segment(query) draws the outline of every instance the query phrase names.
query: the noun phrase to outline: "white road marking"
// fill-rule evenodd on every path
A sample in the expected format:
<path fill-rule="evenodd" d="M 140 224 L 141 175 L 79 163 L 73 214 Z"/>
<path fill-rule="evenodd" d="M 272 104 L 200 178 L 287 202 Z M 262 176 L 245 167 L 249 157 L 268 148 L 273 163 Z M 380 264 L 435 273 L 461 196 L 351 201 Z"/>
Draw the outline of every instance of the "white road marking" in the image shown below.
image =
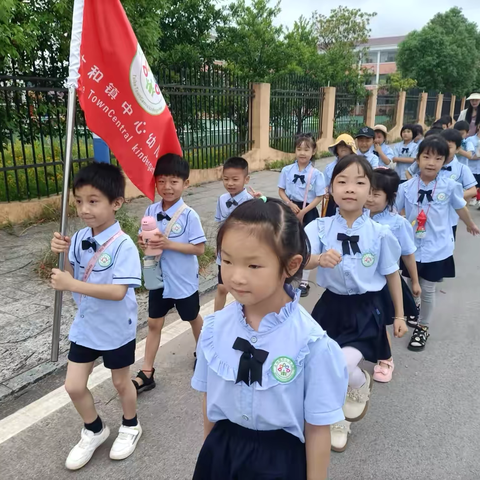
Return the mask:
<path fill-rule="evenodd" d="M 70 403 L 70 399 L 63 386 L 61 386 L 43 397 L 21 409 L 0 421 L 0 444 L 29 428 L 44 418 Z M 160 348 L 190 329 L 189 322 L 185 322 L 179 319 L 163 329 Z M 95 367 L 89 379 L 88 388 L 92 389 L 111 378 L 110 370 L 105 368 L 102 364 Z M 214 301 L 213 299 L 200 308 L 200 313 L 203 318 L 208 315 L 212 314 L 214 310 Z M 145 339 L 137 344 L 135 358 L 137 362 L 144 358 L 146 340 Z M 231 303 L 234 299 L 228 294 L 227 304 Z"/>

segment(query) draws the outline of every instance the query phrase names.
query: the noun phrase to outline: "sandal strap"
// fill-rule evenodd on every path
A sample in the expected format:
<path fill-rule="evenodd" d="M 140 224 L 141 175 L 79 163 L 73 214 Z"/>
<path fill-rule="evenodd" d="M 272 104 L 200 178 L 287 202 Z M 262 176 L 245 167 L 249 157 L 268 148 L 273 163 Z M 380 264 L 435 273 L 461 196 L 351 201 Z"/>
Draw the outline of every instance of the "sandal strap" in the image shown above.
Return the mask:
<path fill-rule="evenodd" d="M 153 382 L 153 378 L 155 369 L 152 369 L 152 374 L 150 378 L 146 376 L 143 370 L 141 370 L 137 373 L 137 377 L 141 379 L 143 381 L 143 385 L 147 385 Z M 148 373 L 148 370 L 147 371 Z"/>

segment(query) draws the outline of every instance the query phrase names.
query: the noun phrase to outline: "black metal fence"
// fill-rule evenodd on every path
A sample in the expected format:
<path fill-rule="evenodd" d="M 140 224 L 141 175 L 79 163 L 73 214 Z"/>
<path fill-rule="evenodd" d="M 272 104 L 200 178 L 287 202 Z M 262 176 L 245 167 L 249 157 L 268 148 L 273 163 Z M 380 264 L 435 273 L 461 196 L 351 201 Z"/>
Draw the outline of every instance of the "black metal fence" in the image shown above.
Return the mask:
<path fill-rule="evenodd" d="M 392 129 L 395 125 L 396 121 L 396 115 L 398 98 L 398 94 L 392 94 L 385 91 L 379 90 L 377 98 L 377 104 L 375 118 L 375 124 L 381 124 L 387 127 L 388 130 Z"/>
<path fill-rule="evenodd" d="M 2 75 L 0 79 L 0 201 L 22 200 L 58 194 L 62 190 L 66 119 L 67 93 L 62 80 L 57 78 Z M 192 168 L 201 169 L 221 165 L 228 157 L 242 154 L 251 149 L 252 145 L 250 114 L 253 91 L 248 80 L 237 77 L 219 66 L 205 65 L 201 68 L 172 70 L 166 69 L 158 74 L 159 83 L 174 118 L 177 131 L 185 156 Z M 90 131 L 86 127 L 82 109 L 77 105 L 74 148 L 72 153 L 74 165 L 72 175 L 85 162 L 93 159 L 93 143 Z"/>
<path fill-rule="evenodd" d="M 336 137 L 342 133 L 348 133 L 354 135 L 365 123 L 365 118 L 367 106 L 368 94 L 362 95 L 357 95 L 349 93 L 341 89 L 337 89 L 336 93 L 335 104 L 334 133 L 334 137 Z"/>
<path fill-rule="evenodd" d="M 454 120 L 457 120 L 459 115 L 461 112 L 461 108 L 462 98 L 460 97 L 456 97 L 455 101 L 454 114 Z"/>
<path fill-rule="evenodd" d="M 442 116 L 445 115 L 450 115 L 452 99 L 452 97 L 451 93 L 445 93 L 444 96 L 442 107 L 442 113 L 441 111 Z"/>
<path fill-rule="evenodd" d="M 271 84 L 270 103 L 270 147 L 286 152 L 295 152 L 295 134 L 310 132 L 318 139 L 323 131 L 321 123 L 323 103 L 323 93 L 322 86 L 318 81 L 311 77 L 293 74 L 289 74 L 274 79 Z"/>
<path fill-rule="evenodd" d="M 431 126 L 436 119 L 436 114 L 437 96 L 437 92 L 428 92 L 428 95 L 426 109 L 425 123 L 429 126 Z"/>
<path fill-rule="evenodd" d="M 406 97 L 404 115 L 404 123 L 416 124 L 418 121 L 418 116 L 420 97 L 421 91 L 418 89 L 412 89 L 406 92 Z"/>

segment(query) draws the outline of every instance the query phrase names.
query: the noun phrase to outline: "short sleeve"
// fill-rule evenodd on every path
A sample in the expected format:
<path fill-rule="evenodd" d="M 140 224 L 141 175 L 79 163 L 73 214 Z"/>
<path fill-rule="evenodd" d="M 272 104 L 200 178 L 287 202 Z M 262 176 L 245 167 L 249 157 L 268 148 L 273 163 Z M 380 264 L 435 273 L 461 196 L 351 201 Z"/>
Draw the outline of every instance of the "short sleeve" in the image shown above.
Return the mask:
<path fill-rule="evenodd" d="M 466 204 L 466 202 L 463 196 L 463 188 L 461 184 L 452 180 L 453 184 L 454 183 L 450 197 L 450 202 L 453 208 L 456 210 L 462 209 Z"/>
<path fill-rule="evenodd" d="M 412 176 L 417 174 L 419 171 L 419 169 L 418 162 L 413 162 L 409 167 L 407 170 Z"/>
<path fill-rule="evenodd" d="M 76 232 L 72 237 L 70 246 L 68 254 L 68 259 L 73 268 L 76 262 L 75 255 L 75 249 L 76 243 L 78 236 L 78 232 Z"/>
<path fill-rule="evenodd" d="M 141 266 L 139 253 L 137 248 L 129 236 L 127 239 L 122 241 L 117 250 L 113 270 L 113 278 L 112 283 L 115 284 L 127 285 L 132 288 L 141 287 Z"/>
<path fill-rule="evenodd" d="M 318 219 L 309 223 L 305 228 L 305 232 L 309 240 L 311 247 L 311 254 L 315 255 L 319 255 L 322 251 L 322 246 L 319 235 L 318 226 Z"/>
<path fill-rule="evenodd" d="M 316 197 L 319 197 L 325 195 L 325 179 L 324 175 L 320 171 L 316 170 L 315 175 L 315 193 Z"/>
<path fill-rule="evenodd" d="M 392 161 L 394 155 L 393 154 L 393 150 L 387 145 L 384 152 L 385 156 L 391 160 Z"/>
<path fill-rule="evenodd" d="M 326 335 L 309 344 L 310 353 L 305 359 L 305 380 L 304 403 L 305 421 L 313 425 L 321 426 L 328 425 L 344 420 L 343 408 L 348 386 L 348 372 L 343 352 L 336 342 Z"/>
<path fill-rule="evenodd" d="M 190 244 L 197 245 L 206 242 L 206 238 L 201 223 L 200 219 L 198 215 L 194 210 L 190 210 L 189 214 L 188 223 L 188 241 Z"/>
<path fill-rule="evenodd" d="M 207 392 L 207 387 L 208 365 L 202 346 L 202 340 L 203 330 L 197 343 L 196 352 L 196 362 L 194 374 L 192 378 L 191 383 L 192 388 L 198 391 L 203 392 Z M 204 319 L 208 322 L 208 317 Z"/>
<path fill-rule="evenodd" d="M 215 221 L 217 222 L 221 222 L 222 217 L 221 214 L 221 209 L 220 205 L 221 205 L 220 201 L 221 197 L 219 197 L 217 201 L 215 217 Z"/>
<path fill-rule="evenodd" d="M 477 182 L 471 170 L 468 166 L 462 166 L 461 183 L 462 183 L 463 189 L 467 190 L 471 188 L 476 185 L 477 185 Z"/>
<path fill-rule="evenodd" d="M 401 143 L 396 143 L 393 149 L 394 157 L 400 157 L 400 147 Z"/>
<path fill-rule="evenodd" d="M 398 212 L 401 212 L 405 207 L 405 187 L 406 183 L 405 182 L 401 184 L 400 183 L 398 190 L 395 201 L 395 207 Z"/>
<path fill-rule="evenodd" d="M 286 167 L 284 167 L 281 171 L 278 183 L 278 188 L 280 188 L 284 190 L 286 189 L 286 182 L 287 178 Z"/>
<path fill-rule="evenodd" d="M 466 146 L 465 150 L 474 154 L 475 154 L 475 146 L 473 142 L 468 138 L 466 141 Z"/>
<path fill-rule="evenodd" d="M 412 148 L 412 150 L 409 155 L 410 155 L 410 158 L 416 158 L 418 149 L 418 145 L 416 144 L 414 144 Z"/>
<path fill-rule="evenodd" d="M 367 159 L 368 159 L 369 162 L 374 169 L 378 167 L 379 163 L 379 157 L 373 154 L 370 154 Z"/>
<path fill-rule="evenodd" d="M 399 264 L 398 264 L 401 254 L 401 248 L 399 242 L 392 233 L 389 227 L 385 226 L 383 227 L 386 229 L 385 234 L 381 240 L 380 259 L 379 257 L 378 270 L 381 275 L 389 275 L 399 270 Z"/>
<path fill-rule="evenodd" d="M 399 216 L 399 220 L 400 224 L 395 232 L 399 241 L 401 249 L 401 256 L 414 254 L 417 249 L 415 245 L 414 237 L 413 232 L 413 228 L 405 218 Z"/>

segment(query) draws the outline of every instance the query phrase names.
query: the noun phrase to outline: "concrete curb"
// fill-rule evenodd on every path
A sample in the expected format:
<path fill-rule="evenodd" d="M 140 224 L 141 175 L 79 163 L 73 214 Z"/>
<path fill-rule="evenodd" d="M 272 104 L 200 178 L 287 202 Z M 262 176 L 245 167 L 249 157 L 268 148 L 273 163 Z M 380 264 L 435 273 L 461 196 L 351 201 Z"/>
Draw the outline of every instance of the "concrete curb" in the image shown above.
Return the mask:
<path fill-rule="evenodd" d="M 5 400 L 10 399 L 27 388 L 65 367 L 67 363 L 67 358 L 68 352 L 64 352 L 59 355 L 58 362 L 53 362 L 47 361 L 37 365 L 26 371 L 14 377 L 8 379 L 8 387 L 4 384 L 0 384 L 0 403 Z M 139 299 L 139 319 L 137 329 L 138 332 L 147 325 L 147 312 L 146 308 L 147 302 L 147 293 L 142 293 L 137 296 Z M 217 276 L 208 275 L 209 277 L 202 279 L 199 286 L 199 290 L 200 296 L 207 294 L 216 288 L 217 284 Z M 137 341 L 141 341 L 144 338 L 137 338 Z"/>

